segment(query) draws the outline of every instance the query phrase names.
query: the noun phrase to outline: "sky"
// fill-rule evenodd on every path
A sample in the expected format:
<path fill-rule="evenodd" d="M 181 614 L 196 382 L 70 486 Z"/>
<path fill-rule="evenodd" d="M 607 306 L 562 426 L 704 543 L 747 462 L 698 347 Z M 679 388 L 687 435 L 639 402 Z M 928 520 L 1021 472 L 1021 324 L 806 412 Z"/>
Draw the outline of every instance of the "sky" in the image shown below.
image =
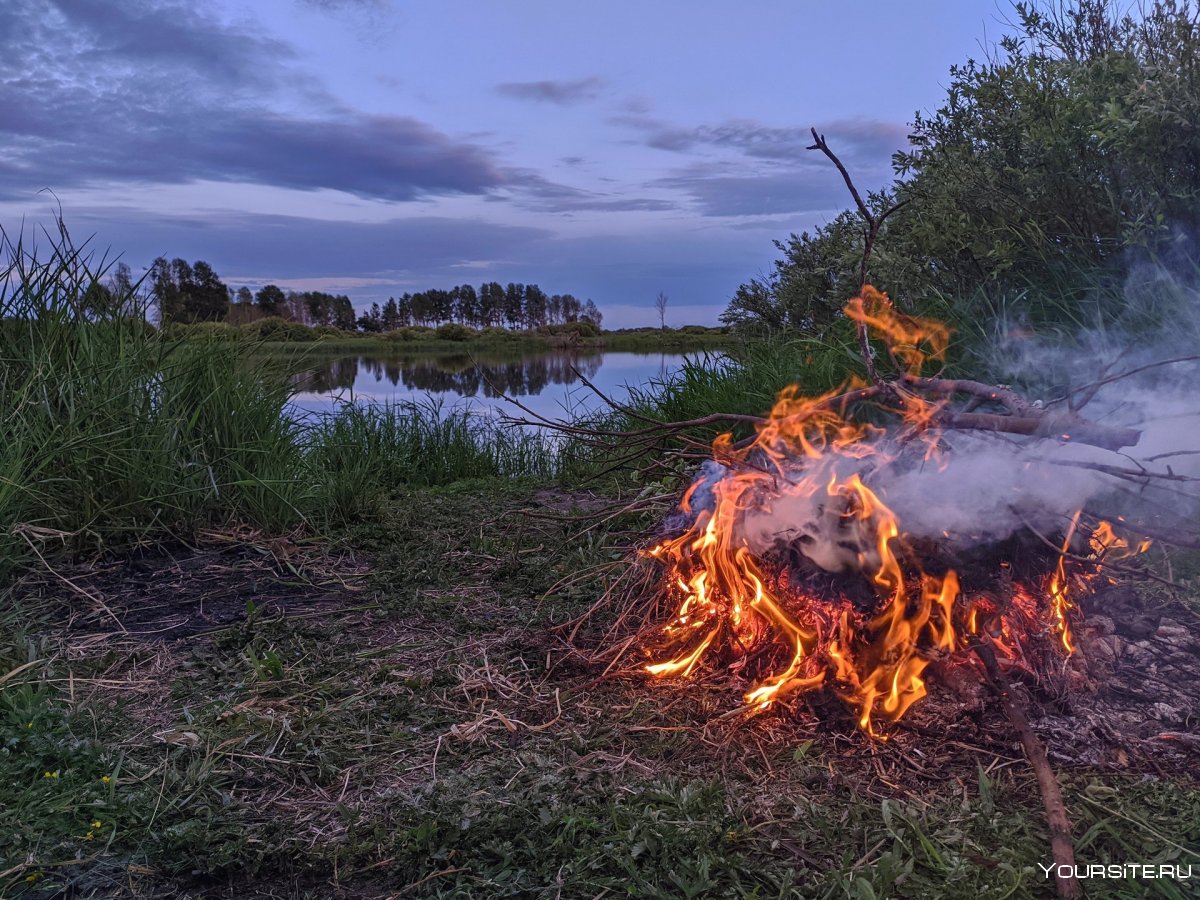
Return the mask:
<path fill-rule="evenodd" d="M 738 285 L 769 272 L 779 254 L 773 242 L 830 220 L 850 200 L 835 169 L 808 146 L 815 125 L 865 190 L 889 182 L 891 154 L 904 147 L 913 115 L 942 105 L 951 65 L 980 57 L 1001 34 L 1011 11 L 1005 0 L 838 0 L 609 0 L 599 4 L 550 0 L 437 0 L 1 0 L 0 10 L 0 223 L 10 235 L 51 227 L 58 209 L 75 240 L 141 271 L 157 256 L 204 259 L 232 288 L 267 284 L 348 294 L 360 309 L 407 291 L 487 281 L 538 283 L 545 291 L 595 300 L 609 328 L 659 324 L 653 298 L 668 295 L 667 325 L 714 324 Z"/>

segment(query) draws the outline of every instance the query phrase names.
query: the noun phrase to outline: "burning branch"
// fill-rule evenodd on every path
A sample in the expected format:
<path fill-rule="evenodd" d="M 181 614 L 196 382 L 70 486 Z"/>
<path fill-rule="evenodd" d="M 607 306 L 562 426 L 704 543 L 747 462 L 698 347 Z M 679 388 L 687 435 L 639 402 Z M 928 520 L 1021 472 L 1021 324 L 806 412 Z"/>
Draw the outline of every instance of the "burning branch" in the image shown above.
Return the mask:
<path fill-rule="evenodd" d="M 841 174 L 861 216 L 865 224 L 863 235 L 864 244 L 860 265 L 859 292 L 867 285 L 867 273 L 868 265 L 875 241 L 885 220 L 908 203 L 907 200 L 896 203 L 877 215 L 873 213 L 858 191 L 847 169 L 829 147 L 823 135 L 818 134 L 815 128 L 810 128 L 815 143 L 806 149 L 821 151 L 835 166 Z M 876 370 L 865 323 L 859 321 L 857 328 L 859 347 L 870 381 L 879 385 L 881 380 Z"/>

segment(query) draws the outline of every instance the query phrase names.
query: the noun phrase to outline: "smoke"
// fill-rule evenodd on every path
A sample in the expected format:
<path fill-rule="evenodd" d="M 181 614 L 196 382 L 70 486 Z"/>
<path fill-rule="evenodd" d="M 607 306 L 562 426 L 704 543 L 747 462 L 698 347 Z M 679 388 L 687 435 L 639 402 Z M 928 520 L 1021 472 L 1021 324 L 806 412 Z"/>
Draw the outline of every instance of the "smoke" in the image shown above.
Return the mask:
<path fill-rule="evenodd" d="M 878 566 L 874 526 L 850 515 L 847 492 L 831 494 L 825 489 L 832 478 L 841 484 L 856 473 L 895 515 L 901 532 L 961 549 L 1002 540 L 1027 528 L 1057 542 L 1078 509 L 1154 536 L 1195 536 L 1200 499 L 1200 469 L 1200 361 L 1185 358 L 1200 354 L 1200 290 L 1158 266 L 1145 265 L 1132 268 L 1118 314 L 1071 337 L 1040 334 L 1018 323 L 1004 323 L 991 350 L 991 369 L 1025 396 L 1053 413 L 1077 413 L 1098 425 L 1135 428 L 1142 433 L 1136 445 L 1115 452 L 1075 442 L 974 431 L 945 431 L 937 460 L 925 460 L 923 449 L 899 445 L 895 434 L 875 438 L 878 452 L 859 459 L 827 456 L 817 461 L 798 459 L 773 484 L 765 481 L 740 518 L 738 539 L 757 555 L 786 544 L 828 571 Z M 692 502 L 693 511 L 710 507 L 730 471 L 712 462 L 703 469 Z"/>

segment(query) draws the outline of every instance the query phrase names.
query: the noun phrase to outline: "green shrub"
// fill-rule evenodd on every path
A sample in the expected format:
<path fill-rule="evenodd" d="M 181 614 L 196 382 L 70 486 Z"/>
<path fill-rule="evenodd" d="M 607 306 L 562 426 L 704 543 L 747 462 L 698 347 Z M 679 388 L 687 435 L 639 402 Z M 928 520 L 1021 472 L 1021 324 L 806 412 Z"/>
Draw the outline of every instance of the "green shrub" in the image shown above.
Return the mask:
<path fill-rule="evenodd" d="M 306 342 L 315 341 L 318 336 L 316 330 L 308 326 L 275 316 L 270 316 L 239 327 L 246 335 L 259 340 L 269 342 Z"/>
<path fill-rule="evenodd" d="M 439 326 L 436 330 L 435 335 L 437 339 L 450 341 L 461 342 L 469 340 L 477 336 L 477 332 L 473 329 L 457 323 L 446 323 Z"/>
<path fill-rule="evenodd" d="M 434 329 L 426 326 L 405 326 L 388 332 L 383 335 L 384 339 L 392 342 L 401 343 L 421 342 L 432 340 L 435 334 Z"/>
<path fill-rule="evenodd" d="M 556 336 L 561 335 L 574 336 L 582 338 L 590 338 L 599 337 L 601 333 L 600 329 L 593 323 L 584 321 L 576 321 L 564 323 L 538 326 L 536 330 L 538 334 L 546 336 Z"/>
<path fill-rule="evenodd" d="M 199 322 L 195 323 L 169 323 L 164 330 L 167 339 L 178 340 L 217 339 L 227 340 L 240 338 L 244 336 L 243 330 L 231 324 L 224 322 Z"/>

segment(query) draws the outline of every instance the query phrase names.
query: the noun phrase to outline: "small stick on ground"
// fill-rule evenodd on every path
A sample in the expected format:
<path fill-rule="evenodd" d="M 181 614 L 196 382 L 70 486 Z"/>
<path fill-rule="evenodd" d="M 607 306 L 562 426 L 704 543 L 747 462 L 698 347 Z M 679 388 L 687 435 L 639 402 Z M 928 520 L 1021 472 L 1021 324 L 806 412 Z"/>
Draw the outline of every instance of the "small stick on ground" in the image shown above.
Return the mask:
<path fill-rule="evenodd" d="M 1070 824 L 1058 782 L 1050 764 L 1044 745 L 1033 731 L 1021 706 L 1011 693 L 1007 680 L 1002 676 L 990 642 L 985 638 L 974 644 L 973 648 L 985 667 L 991 686 L 996 693 L 1007 717 L 1018 734 L 1025 754 L 1036 776 L 1050 834 L 1057 892 L 1060 898 L 1076 898 L 1082 896 L 1080 885 L 1074 874 L 1074 855 Z M 1064 865 L 1071 874 L 1065 878 L 1059 874 Z"/>

